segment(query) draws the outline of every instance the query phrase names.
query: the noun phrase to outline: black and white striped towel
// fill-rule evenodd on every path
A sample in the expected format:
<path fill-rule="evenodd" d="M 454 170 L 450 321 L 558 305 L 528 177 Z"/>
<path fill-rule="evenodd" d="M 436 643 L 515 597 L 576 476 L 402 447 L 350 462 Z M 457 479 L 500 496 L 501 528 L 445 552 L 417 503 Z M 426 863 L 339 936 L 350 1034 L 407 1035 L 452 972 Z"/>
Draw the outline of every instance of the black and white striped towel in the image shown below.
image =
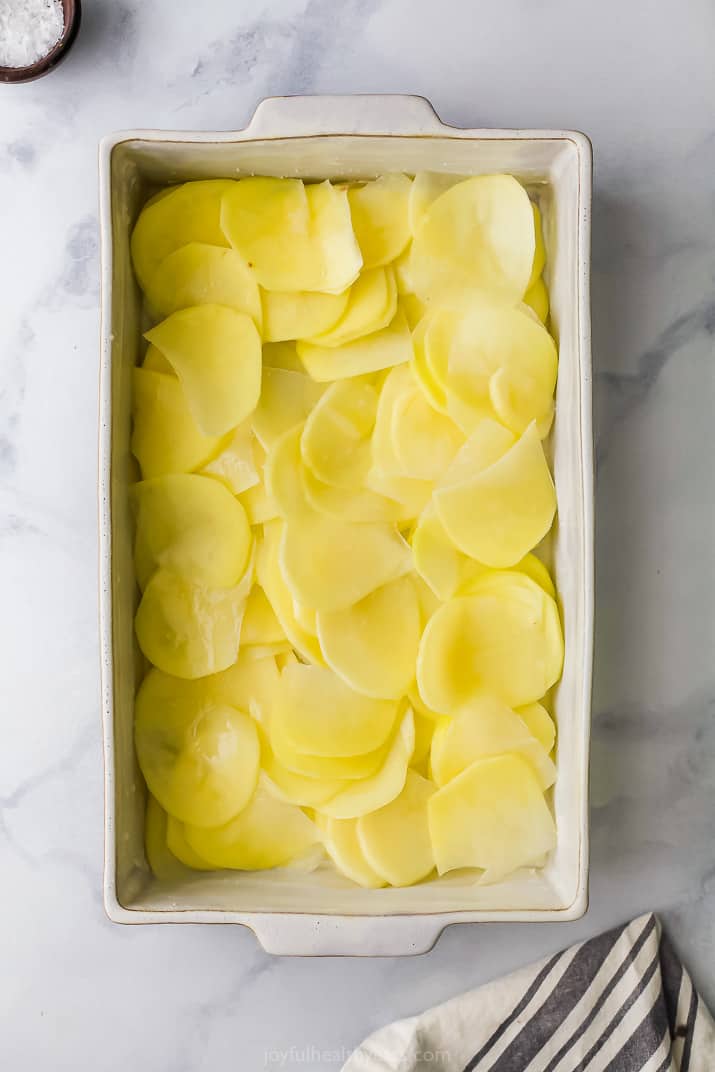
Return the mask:
<path fill-rule="evenodd" d="M 715 1072 L 715 1024 L 654 915 L 650 914 L 571 948 L 544 961 L 458 997 L 419 1016 L 391 1024 L 366 1040 L 344 1065 L 343 1072 L 637 1072 Z"/>

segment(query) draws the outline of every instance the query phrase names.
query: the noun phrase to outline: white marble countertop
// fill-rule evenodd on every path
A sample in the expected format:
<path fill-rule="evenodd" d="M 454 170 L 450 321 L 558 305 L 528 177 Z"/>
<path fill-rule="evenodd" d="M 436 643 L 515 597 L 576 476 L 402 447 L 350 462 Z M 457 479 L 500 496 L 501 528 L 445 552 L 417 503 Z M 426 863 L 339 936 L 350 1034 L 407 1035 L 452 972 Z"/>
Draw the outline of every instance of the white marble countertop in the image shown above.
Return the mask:
<path fill-rule="evenodd" d="M 173 0 L 85 0 L 84 26 L 66 65 L 36 84 L 0 87 L 0 570 L 2 663 L 0 721 L 0 1064 L 10 1072 L 47 1069 L 201 1072 L 270 1067 L 339 1068 L 341 1057 L 369 1031 L 646 909 L 659 909 L 705 997 L 715 1000 L 715 721 L 713 717 L 715 467 L 713 463 L 715 214 L 715 15 L 710 0 L 682 4 L 505 0 L 250 0 L 176 4 Z M 100 901 L 102 806 L 96 588 L 96 477 L 98 337 L 97 140 L 104 133 L 129 126 L 219 128 L 241 127 L 264 94 L 319 92 L 417 92 L 430 97 L 444 119 L 455 124 L 581 128 L 593 138 L 595 157 L 593 314 L 598 460 L 597 633 L 592 780 L 593 818 L 591 909 L 574 924 L 452 927 L 428 956 L 398 960 L 291 960 L 268 957 L 244 929 L 205 926 L 125 928 L 107 922 Z"/>

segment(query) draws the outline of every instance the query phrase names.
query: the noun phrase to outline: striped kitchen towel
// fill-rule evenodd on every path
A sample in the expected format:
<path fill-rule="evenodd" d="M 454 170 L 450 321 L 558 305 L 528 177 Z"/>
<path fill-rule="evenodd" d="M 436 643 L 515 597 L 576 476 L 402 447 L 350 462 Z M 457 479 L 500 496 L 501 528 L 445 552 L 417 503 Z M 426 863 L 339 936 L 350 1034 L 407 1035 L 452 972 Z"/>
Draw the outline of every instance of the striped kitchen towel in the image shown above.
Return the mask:
<path fill-rule="evenodd" d="M 419 1016 L 391 1024 L 366 1040 L 349 1058 L 342 1072 L 576 1072 L 715 1072 L 715 1024 L 654 915 L 650 914 L 571 948 L 548 959 L 458 997 Z"/>

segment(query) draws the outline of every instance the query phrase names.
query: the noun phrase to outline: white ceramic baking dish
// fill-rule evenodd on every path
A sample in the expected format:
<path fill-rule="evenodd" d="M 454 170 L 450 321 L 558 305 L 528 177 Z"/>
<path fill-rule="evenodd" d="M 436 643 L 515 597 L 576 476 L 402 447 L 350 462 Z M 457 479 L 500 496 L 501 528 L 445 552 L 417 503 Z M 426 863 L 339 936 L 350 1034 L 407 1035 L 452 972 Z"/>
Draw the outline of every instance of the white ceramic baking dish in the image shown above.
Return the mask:
<path fill-rule="evenodd" d="M 593 622 L 593 529 L 589 262 L 591 190 L 591 144 L 583 134 L 565 131 L 458 129 L 442 124 L 426 99 L 400 96 L 282 97 L 262 101 L 246 130 L 219 133 L 147 131 L 122 132 L 102 140 L 100 155 L 102 255 L 102 337 L 100 413 L 100 574 L 106 810 L 105 905 L 110 918 L 121 923 L 192 922 L 229 923 L 249 925 L 267 951 L 286 954 L 396 955 L 428 951 L 444 927 L 456 922 L 571 920 L 583 914 L 587 904 L 588 838 L 588 758 Z M 130 477 L 130 370 L 138 360 L 140 341 L 140 297 L 130 266 L 129 235 L 141 204 L 158 185 L 199 178 L 265 174 L 315 179 L 368 178 L 394 171 L 412 173 L 425 169 L 461 175 L 508 171 L 522 180 L 542 206 L 552 317 L 560 348 L 556 417 L 550 444 L 560 515 L 549 547 L 566 631 L 565 671 L 553 698 L 558 727 L 558 777 L 553 793 L 559 845 L 543 870 L 521 872 L 502 884 L 484 887 L 450 875 L 409 889 L 361 890 L 326 869 L 307 874 L 287 872 L 197 874 L 175 885 L 157 881 L 148 870 L 143 847 L 144 785 L 134 756 L 132 722 L 139 663 L 133 633 L 135 601 L 128 488 Z"/>

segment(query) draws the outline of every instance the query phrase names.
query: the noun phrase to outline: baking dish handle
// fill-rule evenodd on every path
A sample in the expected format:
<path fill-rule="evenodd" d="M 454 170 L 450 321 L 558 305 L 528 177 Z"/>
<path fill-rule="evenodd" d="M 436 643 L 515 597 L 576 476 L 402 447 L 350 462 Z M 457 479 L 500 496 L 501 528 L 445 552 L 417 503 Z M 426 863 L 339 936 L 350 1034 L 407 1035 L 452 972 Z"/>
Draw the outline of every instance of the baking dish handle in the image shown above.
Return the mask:
<path fill-rule="evenodd" d="M 343 135 L 369 134 L 436 135 L 445 129 L 430 102 L 424 97 L 398 94 L 378 95 L 359 95 L 330 95 L 269 97 L 259 103 L 246 131 L 254 138 L 294 137 L 331 134 Z"/>
<path fill-rule="evenodd" d="M 392 957 L 413 955 L 430 952 L 446 925 L 445 920 L 435 916 L 379 916 L 375 917 L 317 916 L 266 914 L 248 923 L 265 951 L 272 954 L 294 956 L 373 956 Z"/>

